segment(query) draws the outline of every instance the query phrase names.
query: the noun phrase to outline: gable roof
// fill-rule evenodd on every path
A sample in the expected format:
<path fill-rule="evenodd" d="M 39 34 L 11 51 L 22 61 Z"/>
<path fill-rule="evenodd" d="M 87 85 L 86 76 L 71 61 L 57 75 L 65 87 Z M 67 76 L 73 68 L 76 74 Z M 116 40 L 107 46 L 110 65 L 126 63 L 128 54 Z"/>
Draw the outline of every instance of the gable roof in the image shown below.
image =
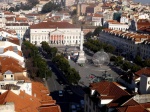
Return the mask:
<path fill-rule="evenodd" d="M 18 95 L 9 90 L 7 91 L 1 95 L 0 96 L 0 104 L 5 104 L 7 102 L 14 102 L 15 106 L 15 111 L 20 112 L 26 111 L 31 112 L 38 112 L 36 108 L 40 106 L 40 102 L 37 100 L 32 98 L 32 96 L 30 96 L 24 92 L 22 91 L 21 90 L 19 95 Z"/>
<path fill-rule="evenodd" d="M 25 70 L 19 63 L 19 61 L 13 58 L 9 57 L 0 57 L 0 64 L 1 68 L 0 66 L 0 72 L 3 73 L 7 71 L 8 70 L 12 71 L 14 73 L 19 72 L 23 72 Z"/>
<path fill-rule="evenodd" d="M 94 83 L 90 84 L 90 89 L 95 90 L 100 94 L 100 97 L 98 98 L 103 99 L 113 99 L 112 102 L 110 102 L 107 106 L 109 107 L 118 105 L 120 102 L 125 101 L 131 97 L 129 93 L 117 86 L 116 83 L 105 81 L 100 81 L 102 82 Z"/>
<path fill-rule="evenodd" d="M 22 52 L 18 50 L 17 46 L 9 46 L 5 48 L 4 47 L 4 52 L 9 51 L 7 50 L 15 52 L 16 53 L 21 56 L 22 56 Z"/>
<path fill-rule="evenodd" d="M 6 56 L 14 58 L 22 62 L 24 62 L 24 58 L 16 53 L 12 51 L 6 51 L 5 53 L 1 54 L 0 55 L 1 56 Z"/>
<path fill-rule="evenodd" d="M 52 99 L 52 97 L 47 95 L 48 91 L 47 89 L 42 83 L 38 82 L 32 81 L 32 96 L 31 96 L 27 94 L 23 91 L 20 91 L 20 93 L 18 95 L 14 93 L 10 90 L 7 91 L 0 95 L 0 103 L 1 105 L 5 105 L 5 103 L 10 102 L 14 102 L 15 106 L 15 111 L 18 112 L 61 112 L 59 105 L 57 105 L 55 100 Z"/>
<path fill-rule="evenodd" d="M 141 75 L 145 75 L 150 77 L 150 67 L 147 67 L 143 68 L 136 72 L 135 73 L 136 76 L 134 77 L 137 78 L 141 76 Z"/>

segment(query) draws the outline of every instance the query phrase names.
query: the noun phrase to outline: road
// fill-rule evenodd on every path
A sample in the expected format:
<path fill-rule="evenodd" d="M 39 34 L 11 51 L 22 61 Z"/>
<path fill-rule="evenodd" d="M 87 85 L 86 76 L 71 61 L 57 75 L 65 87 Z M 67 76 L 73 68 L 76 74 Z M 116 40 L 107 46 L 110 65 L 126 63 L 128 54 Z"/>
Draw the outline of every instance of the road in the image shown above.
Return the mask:
<path fill-rule="evenodd" d="M 83 100 L 83 97 L 75 93 L 72 94 L 74 95 L 68 94 L 67 89 L 67 87 L 71 88 L 73 87 L 68 86 L 67 82 L 64 78 L 62 72 L 49 60 L 47 60 L 47 63 L 48 65 L 51 69 L 53 73 L 51 78 L 48 78 L 47 83 L 48 87 L 50 91 L 50 95 L 56 100 L 57 104 L 59 104 L 62 110 L 62 112 L 69 112 L 69 107 L 72 102 L 76 103 L 80 103 L 80 100 Z M 72 67 L 76 69 L 79 73 L 81 77 L 80 83 L 81 82 L 83 83 L 80 85 L 84 86 L 82 87 L 89 86 L 89 82 L 90 84 L 92 81 L 90 77 L 91 74 L 93 74 L 97 76 L 103 76 L 105 73 L 110 74 L 113 78 L 117 78 L 118 77 L 119 69 L 115 67 L 111 66 L 104 66 L 100 68 L 101 67 L 96 67 L 92 64 L 90 62 L 93 54 L 91 53 L 86 52 L 86 54 L 85 55 L 88 61 L 83 67 L 80 66 L 72 60 L 68 60 L 71 66 Z M 63 90 L 64 94 L 63 97 L 60 97 L 58 93 L 59 90 Z M 46 54 L 45 53 L 41 53 L 43 54 L 43 57 L 47 58 Z M 61 81 L 63 84 L 62 86 L 59 82 Z"/>
<path fill-rule="evenodd" d="M 47 79 L 47 86 L 50 92 L 50 97 L 51 95 L 53 99 L 56 100 L 56 103 L 59 104 L 62 112 L 70 112 L 70 106 L 72 103 L 79 104 L 80 104 L 80 100 L 84 100 L 82 99 L 84 98 L 79 95 L 73 92 L 75 91 L 72 91 L 72 94 L 69 94 L 67 91 L 68 89 L 71 90 L 73 89 L 69 86 L 71 85 L 68 85 L 66 79 L 65 81 L 64 77 L 62 77 L 63 74 L 62 73 L 51 61 L 46 59 L 47 57 L 46 53 L 42 52 L 42 51 L 40 48 L 39 51 L 40 51 L 43 58 L 45 58 L 45 59 L 47 62 L 47 64 L 52 71 L 52 77 L 48 78 Z M 59 96 L 59 90 L 63 90 L 63 96 Z"/>

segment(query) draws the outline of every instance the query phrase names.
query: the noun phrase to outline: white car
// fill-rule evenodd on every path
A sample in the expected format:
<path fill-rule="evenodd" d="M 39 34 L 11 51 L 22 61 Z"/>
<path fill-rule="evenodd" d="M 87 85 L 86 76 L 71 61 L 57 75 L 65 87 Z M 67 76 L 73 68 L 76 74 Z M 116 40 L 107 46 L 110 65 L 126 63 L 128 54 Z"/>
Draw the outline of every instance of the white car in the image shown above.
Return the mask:
<path fill-rule="evenodd" d="M 61 90 L 59 90 L 59 96 L 63 96 L 63 91 Z"/>

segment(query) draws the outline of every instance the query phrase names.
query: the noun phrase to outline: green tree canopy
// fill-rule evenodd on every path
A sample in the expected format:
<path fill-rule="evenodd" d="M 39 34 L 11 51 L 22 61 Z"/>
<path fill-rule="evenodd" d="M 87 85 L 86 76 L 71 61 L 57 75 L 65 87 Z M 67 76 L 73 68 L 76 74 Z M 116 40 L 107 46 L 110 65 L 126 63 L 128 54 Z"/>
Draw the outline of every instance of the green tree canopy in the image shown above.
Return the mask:
<path fill-rule="evenodd" d="M 96 28 L 93 33 L 94 36 L 99 36 L 99 34 L 102 30 L 102 27 L 100 26 Z"/>
<path fill-rule="evenodd" d="M 26 62 L 26 66 L 31 78 L 33 78 L 37 77 L 44 78 L 45 76 L 46 71 L 49 77 L 50 75 L 51 77 L 51 72 L 47 66 L 47 64 L 45 60 L 41 58 L 40 54 L 39 56 L 38 48 L 36 46 L 32 44 L 28 41 L 24 41 L 22 45 L 22 50 L 24 55 L 27 51 Z"/>
<path fill-rule="evenodd" d="M 134 60 L 135 63 L 139 65 L 142 65 L 142 58 L 138 55 L 137 54 Z"/>
<path fill-rule="evenodd" d="M 116 21 L 120 22 L 121 14 L 122 13 L 116 12 L 118 13 L 114 13 L 113 16 L 113 20 L 118 20 Z"/>
<path fill-rule="evenodd" d="M 60 4 L 56 4 L 50 1 L 51 2 L 46 3 L 43 7 L 41 12 L 44 13 L 51 12 L 52 10 L 59 11 L 61 10 L 61 5 Z"/>

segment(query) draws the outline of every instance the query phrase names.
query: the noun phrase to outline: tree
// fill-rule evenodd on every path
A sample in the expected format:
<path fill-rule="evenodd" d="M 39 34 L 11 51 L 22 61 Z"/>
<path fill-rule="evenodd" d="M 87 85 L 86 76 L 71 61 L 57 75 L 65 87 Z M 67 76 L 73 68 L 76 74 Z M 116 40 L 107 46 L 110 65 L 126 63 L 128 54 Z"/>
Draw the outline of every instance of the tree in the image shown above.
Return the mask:
<path fill-rule="evenodd" d="M 121 67 L 123 70 L 128 71 L 126 70 L 131 69 L 131 66 L 130 62 L 126 61 L 125 60 Z"/>
<path fill-rule="evenodd" d="M 59 11 L 61 10 L 61 5 L 60 4 L 56 4 L 50 1 L 51 2 L 46 3 L 43 7 L 41 12 L 44 13 L 51 12 L 52 10 Z"/>
<path fill-rule="evenodd" d="M 131 70 L 132 72 L 136 72 L 141 69 L 141 67 L 135 64 L 131 67 Z"/>
<path fill-rule="evenodd" d="M 121 14 L 122 13 L 117 13 L 119 12 L 113 14 L 113 20 L 118 20 L 116 21 L 120 22 Z"/>
<path fill-rule="evenodd" d="M 77 14 L 77 10 L 75 9 L 74 9 L 71 14 L 72 16 Z"/>
<path fill-rule="evenodd" d="M 143 61 L 142 66 L 145 67 L 150 67 L 150 59 L 147 59 Z"/>
<path fill-rule="evenodd" d="M 123 64 L 123 57 L 119 56 L 118 56 L 115 62 L 116 65 L 119 66 Z"/>
<path fill-rule="evenodd" d="M 85 36 L 87 37 L 85 38 L 90 38 L 94 35 L 93 34 L 92 32 L 88 32 Z"/>
<path fill-rule="evenodd" d="M 135 63 L 139 65 L 143 64 L 142 63 L 142 58 L 138 55 L 137 54 L 134 60 Z"/>
<path fill-rule="evenodd" d="M 41 58 L 40 54 L 39 56 L 38 48 L 34 45 L 27 41 L 24 41 L 22 46 L 23 52 L 24 53 L 28 51 L 30 51 L 29 54 L 31 56 L 27 56 L 26 67 L 28 71 L 30 74 L 31 78 L 33 78 L 37 77 L 44 78 L 45 76 L 46 71 L 49 77 L 50 75 L 51 77 L 51 71 L 48 69 L 47 64 L 45 60 Z M 28 54 L 27 52 L 26 56 Z"/>
<path fill-rule="evenodd" d="M 115 51 L 115 47 L 114 47 L 111 45 L 106 45 L 104 48 L 104 49 L 106 52 L 113 53 Z"/>
<path fill-rule="evenodd" d="M 110 59 L 110 61 L 116 61 L 117 60 L 116 56 L 111 56 Z"/>
<path fill-rule="evenodd" d="M 8 10 L 12 12 L 13 11 L 15 11 L 15 8 L 14 7 L 10 7 Z"/>
<path fill-rule="evenodd" d="M 100 26 L 96 28 L 93 33 L 94 36 L 99 36 L 99 34 L 102 30 L 102 27 Z"/>

